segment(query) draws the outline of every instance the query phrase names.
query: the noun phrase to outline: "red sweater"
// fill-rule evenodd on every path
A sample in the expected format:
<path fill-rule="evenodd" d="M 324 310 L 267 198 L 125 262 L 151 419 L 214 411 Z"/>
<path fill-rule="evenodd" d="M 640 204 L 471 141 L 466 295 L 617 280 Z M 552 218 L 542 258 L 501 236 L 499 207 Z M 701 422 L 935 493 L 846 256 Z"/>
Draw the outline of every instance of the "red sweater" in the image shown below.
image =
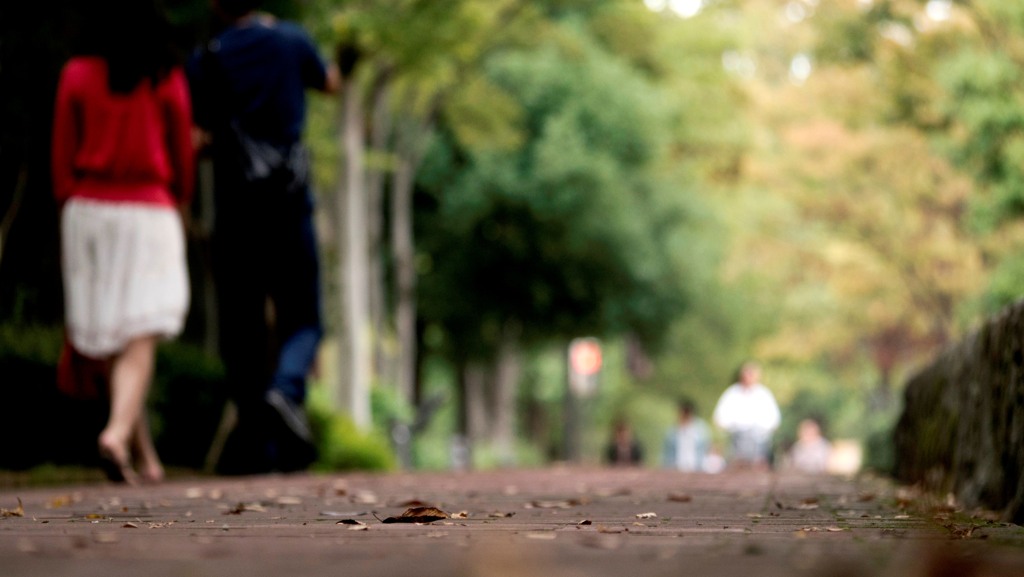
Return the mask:
<path fill-rule="evenodd" d="M 77 197 L 116 202 L 137 202 L 170 206 L 189 203 L 193 192 L 195 161 L 191 139 L 191 106 L 185 77 L 182 69 L 175 69 L 155 87 L 145 79 L 130 94 L 112 94 L 108 87 L 106 61 L 96 57 L 77 57 L 70 60 L 63 69 L 57 93 L 52 146 L 52 166 L 54 194 L 60 204 L 72 197 Z"/>

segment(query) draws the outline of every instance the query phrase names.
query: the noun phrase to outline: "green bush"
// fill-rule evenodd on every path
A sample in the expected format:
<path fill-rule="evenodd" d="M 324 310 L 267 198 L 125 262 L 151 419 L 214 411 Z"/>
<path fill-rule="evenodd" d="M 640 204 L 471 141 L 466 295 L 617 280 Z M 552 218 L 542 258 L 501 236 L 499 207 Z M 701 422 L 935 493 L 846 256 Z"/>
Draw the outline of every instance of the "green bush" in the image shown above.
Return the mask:
<path fill-rule="evenodd" d="M 13 323 L 0 324 L 0 362 L 4 362 L 10 359 L 18 359 L 28 362 L 52 366 L 56 365 L 59 357 L 63 341 L 63 329 L 58 326 L 25 325 Z"/>
<path fill-rule="evenodd" d="M 63 340 L 63 329 L 58 326 L 28 325 L 17 323 L 0 324 L 0 385 L 4 396 L 5 416 L 0 421 L 0 438 L 6 439 L 4 450 L 0 451 L 0 468 L 22 470 L 46 463 L 79 464 L 88 462 L 96 453 L 95 437 L 99 432 L 106 417 L 106 403 L 101 401 L 80 401 L 69 398 L 59 393 L 56 386 L 56 367 Z"/>
<path fill-rule="evenodd" d="M 315 414 L 312 423 L 318 447 L 319 457 L 313 468 L 319 471 L 362 470 L 372 470 L 381 471 L 395 469 L 395 458 L 386 440 L 380 434 L 360 432 L 353 422 L 348 417 L 338 414 L 322 414 Z"/>
<path fill-rule="evenodd" d="M 0 454 L 0 468 L 24 469 L 48 463 L 60 465 L 94 465 L 96 461 L 95 439 L 106 421 L 108 408 L 105 397 L 83 400 L 68 397 L 58 391 L 56 385 L 56 368 L 64 338 L 63 327 L 9 323 L 0 325 L 0 372 L 7 401 L 16 409 L 0 422 L 0 436 L 19 440 Z M 226 395 L 223 384 L 224 371 L 219 361 L 208 355 L 200 347 L 179 341 L 161 343 L 157 352 L 156 368 L 150 398 L 150 416 L 156 444 L 164 462 L 169 465 L 197 468 L 202 466 L 221 416 Z M 40 427 L 39 423 L 56 423 L 60 425 Z"/>
<path fill-rule="evenodd" d="M 313 468 L 319 471 L 362 470 L 384 471 L 394 469 L 396 465 L 396 458 L 384 434 L 379 431 L 361 432 L 351 419 L 332 409 L 326 388 L 321 385 L 310 386 L 307 404 L 311 427 L 317 446 L 319 457 Z"/>

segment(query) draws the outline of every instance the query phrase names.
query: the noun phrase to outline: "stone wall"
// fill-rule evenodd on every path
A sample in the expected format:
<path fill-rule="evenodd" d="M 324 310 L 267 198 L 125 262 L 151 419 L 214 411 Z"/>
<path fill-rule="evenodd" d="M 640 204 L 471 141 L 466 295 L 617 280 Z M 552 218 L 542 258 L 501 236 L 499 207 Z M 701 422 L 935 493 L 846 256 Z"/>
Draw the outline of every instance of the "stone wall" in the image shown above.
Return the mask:
<path fill-rule="evenodd" d="M 1003 512 L 1006 519 L 1019 523 L 1024 522 L 1024 368 L 1024 301 L 1020 301 L 989 321 L 976 332 L 946 351 L 907 382 L 904 410 L 895 430 L 898 480 L 909 483 L 920 483 L 930 489 L 954 493 L 960 502 L 969 507 L 979 506 Z"/>

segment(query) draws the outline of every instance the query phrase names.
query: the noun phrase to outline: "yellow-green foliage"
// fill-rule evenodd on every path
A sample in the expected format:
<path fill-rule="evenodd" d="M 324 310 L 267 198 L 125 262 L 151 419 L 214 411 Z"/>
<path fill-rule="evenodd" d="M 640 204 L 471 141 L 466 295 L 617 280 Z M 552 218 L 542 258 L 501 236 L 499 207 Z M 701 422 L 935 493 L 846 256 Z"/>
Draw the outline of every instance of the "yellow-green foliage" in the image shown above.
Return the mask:
<path fill-rule="evenodd" d="M 331 408 L 325 387 L 315 385 L 311 390 L 307 405 L 319 456 L 313 468 L 322 471 L 355 470 L 390 470 L 396 468 L 396 459 L 384 435 L 375 430 L 366 432 L 360 431 L 350 418 Z"/>
<path fill-rule="evenodd" d="M 388 444 L 380 435 L 360 432 L 350 419 L 344 416 L 337 415 L 322 415 L 326 418 L 321 421 L 323 428 L 318 431 L 317 440 L 319 459 L 313 467 L 318 470 L 328 471 L 347 470 L 392 470 L 395 466 L 395 459 Z"/>

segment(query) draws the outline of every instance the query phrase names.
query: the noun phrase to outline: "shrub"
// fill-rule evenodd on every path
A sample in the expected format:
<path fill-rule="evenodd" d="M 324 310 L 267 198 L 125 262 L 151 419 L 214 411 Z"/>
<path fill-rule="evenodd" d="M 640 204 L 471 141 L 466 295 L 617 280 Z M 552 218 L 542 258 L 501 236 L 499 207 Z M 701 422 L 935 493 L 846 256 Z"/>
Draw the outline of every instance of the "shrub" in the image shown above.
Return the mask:
<path fill-rule="evenodd" d="M 316 441 L 319 457 L 313 468 L 319 471 L 362 470 L 390 470 L 396 467 L 396 458 L 384 434 L 378 431 L 361 432 L 348 416 L 340 414 L 331 408 L 327 393 L 324 386 L 311 386 L 307 403 L 312 431 Z"/>

